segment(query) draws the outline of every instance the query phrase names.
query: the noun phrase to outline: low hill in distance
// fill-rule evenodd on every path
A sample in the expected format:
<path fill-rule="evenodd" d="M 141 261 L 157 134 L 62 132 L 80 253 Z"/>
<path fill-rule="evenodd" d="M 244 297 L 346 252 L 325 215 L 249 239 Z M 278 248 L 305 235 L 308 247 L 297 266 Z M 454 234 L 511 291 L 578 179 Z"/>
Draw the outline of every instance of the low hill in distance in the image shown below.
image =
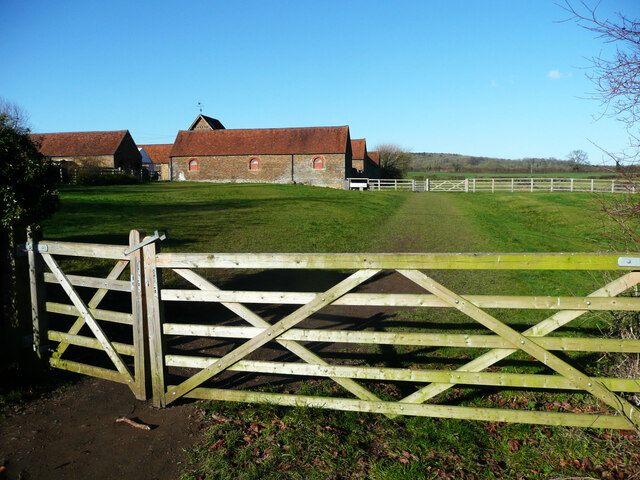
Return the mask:
<path fill-rule="evenodd" d="M 550 173 L 607 172 L 615 175 L 615 167 L 598 166 L 578 164 L 567 160 L 561 160 L 554 158 L 524 158 L 519 160 L 462 155 L 447 153 L 411 153 L 408 171 L 412 172 L 485 173 Z"/>

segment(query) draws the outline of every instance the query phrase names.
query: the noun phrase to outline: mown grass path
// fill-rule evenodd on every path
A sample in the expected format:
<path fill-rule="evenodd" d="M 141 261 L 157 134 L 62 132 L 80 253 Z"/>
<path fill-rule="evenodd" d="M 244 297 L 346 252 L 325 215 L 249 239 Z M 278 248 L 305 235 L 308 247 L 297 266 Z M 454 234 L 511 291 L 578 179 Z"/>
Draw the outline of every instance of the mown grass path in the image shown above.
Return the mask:
<path fill-rule="evenodd" d="M 489 241 L 481 234 L 481 230 L 471 223 L 468 215 L 456 205 L 456 199 L 454 195 L 440 194 L 408 194 L 408 198 L 380 228 L 380 235 L 371 240 L 373 250 L 383 252 L 467 252 L 490 251 Z"/>

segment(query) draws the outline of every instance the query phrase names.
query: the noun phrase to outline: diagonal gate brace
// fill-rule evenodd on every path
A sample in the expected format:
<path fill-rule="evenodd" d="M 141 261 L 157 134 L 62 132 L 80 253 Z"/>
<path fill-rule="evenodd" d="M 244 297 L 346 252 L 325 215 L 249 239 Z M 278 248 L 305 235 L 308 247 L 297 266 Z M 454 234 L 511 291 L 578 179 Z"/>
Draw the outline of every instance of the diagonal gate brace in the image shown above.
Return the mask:
<path fill-rule="evenodd" d="M 566 310 L 558 312 L 523 332 L 524 336 L 544 336 L 569 323 L 587 312 L 587 310 L 571 311 Z M 519 349 L 503 349 L 493 349 L 458 368 L 457 371 L 472 372 L 479 372 L 510 356 Z M 617 279 L 588 295 L 590 297 L 613 297 L 640 283 L 640 273 L 632 272 Z M 426 401 L 454 386 L 456 383 L 433 383 L 420 389 L 414 393 L 404 398 L 401 402 L 412 403 L 421 403 Z"/>
<path fill-rule="evenodd" d="M 80 313 L 89 327 L 92 331 L 117 369 L 125 378 L 129 382 L 134 382 L 133 376 L 106 336 L 104 332 L 90 312 L 65 275 L 57 263 L 50 254 L 42 254 L 42 257 L 76 308 Z"/>
<path fill-rule="evenodd" d="M 277 337 L 319 310 L 330 304 L 355 287 L 377 274 L 381 270 L 373 269 L 371 270 L 361 270 L 353 274 L 330 289 L 323 293 L 318 294 L 313 300 L 292 313 L 221 358 L 215 361 L 210 365 L 175 387 L 169 388 L 167 392 L 167 404 L 184 395 L 262 346 Z"/>
<path fill-rule="evenodd" d="M 295 341 L 289 340 L 276 339 L 277 344 L 278 343 L 309 364 L 315 365 L 330 366 L 327 362 L 306 348 Z M 239 303 L 221 302 L 226 307 L 255 327 L 264 328 L 271 328 L 270 324 L 245 306 Z M 377 396 L 350 378 L 329 377 L 344 388 L 363 400 L 381 401 Z M 188 269 L 174 269 L 174 271 L 200 289 L 208 291 L 222 291 L 198 274 Z M 395 415 L 387 415 L 391 417 L 395 417 Z"/>
<path fill-rule="evenodd" d="M 453 307 L 459 310 L 511 343 L 515 348 L 519 348 L 554 370 L 566 378 L 577 387 L 592 394 L 623 415 L 636 427 L 640 426 L 640 411 L 628 402 L 612 392 L 597 381 L 589 377 L 539 345 L 529 337 L 526 337 L 460 296 L 449 290 L 421 272 L 414 270 L 399 270 L 400 273 L 437 296 Z"/>

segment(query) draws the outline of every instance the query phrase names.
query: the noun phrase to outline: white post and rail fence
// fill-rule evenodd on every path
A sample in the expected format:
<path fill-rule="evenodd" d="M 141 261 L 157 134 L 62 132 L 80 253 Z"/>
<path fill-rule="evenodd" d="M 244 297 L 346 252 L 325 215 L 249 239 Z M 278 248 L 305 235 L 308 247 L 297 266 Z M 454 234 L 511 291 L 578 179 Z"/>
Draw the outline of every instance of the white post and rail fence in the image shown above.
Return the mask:
<path fill-rule="evenodd" d="M 345 181 L 345 188 L 350 189 L 381 191 L 448 192 L 487 192 L 491 193 L 500 192 L 578 192 L 601 193 L 640 193 L 640 186 L 637 182 L 621 179 L 550 178 L 486 178 L 480 177 L 454 180 L 442 179 L 427 179 L 423 180 L 407 179 L 382 179 L 350 178 Z"/>
<path fill-rule="evenodd" d="M 192 253 L 160 252 L 159 235 L 147 237 L 134 229 L 128 245 L 108 245 L 31 239 L 23 248 L 29 255 L 35 348 L 53 367 L 127 384 L 138 399 L 151 399 L 158 408 L 185 398 L 256 402 L 402 415 L 619 429 L 639 428 L 640 410 L 624 395 L 640 393 L 640 378 L 594 375 L 585 352 L 639 355 L 640 340 L 604 337 L 581 327 L 585 315 L 610 311 L 639 312 L 640 254 L 593 253 L 419 254 Z M 440 270 L 492 271 L 505 270 L 537 271 L 545 275 L 558 271 L 606 271 L 613 277 L 596 289 L 574 296 L 524 295 L 493 295 L 455 292 L 432 276 Z M 508 389 L 574 393 L 575 409 L 521 409 L 470 404 L 437 403 L 438 395 L 452 388 L 474 389 L 487 400 L 487 389 Z M 418 326 L 371 329 L 365 316 L 333 327 L 312 321 L 321 310 L 330 309 L 331 319 L 349 318 L 349 311 L 374 308 L 395 309 L 447 309 L 465 317 L 464 324 Z M 330 283 L 315 291 L 261 290 L 239 281 L 232 290 L 216 280 L 215 271 L 259 272 L 262 277 L 293 270 L 334 272 Z M 264 392 L 232 380 L 249 374 L 299 379 L 318 378 L 334 381 L 339 396 L 299 395 L 291 384 L 281 390 Z M 373 347 L 415 349 L 417 361 L 407 362 L 390 359 L 391 365 L 368 364 L 364 356 L 349 362 L 323 356 L 325 345 L 362 346 L 349 351 L 354 356 Z M 411 287 L 411 293 L 390 293 L 359 288 L 382 271 L 392 271 Z M 509 321 L 521 310 L 545 311 L 545 318 L 525 329 Z M 107 275 L 69 274 L 78 258 L 84 272 L 88 261 L 112 265 Z M 382 397 L 375 385 L 400 382 L 413 390 L 401 398 Z M 427 366 L 440 349 L 459 357 L 458 367 Z M 499 362 L 513 356 L 530 368 L 520 371 L 512 365 L 505 369 Z M 266 347 L 289 353 L 275 358 L 260 354 Z M 195 349 L 179 347 L 194 341 L 201 347 Z M 190 315 L 177 315 L 191 306 Z"/>

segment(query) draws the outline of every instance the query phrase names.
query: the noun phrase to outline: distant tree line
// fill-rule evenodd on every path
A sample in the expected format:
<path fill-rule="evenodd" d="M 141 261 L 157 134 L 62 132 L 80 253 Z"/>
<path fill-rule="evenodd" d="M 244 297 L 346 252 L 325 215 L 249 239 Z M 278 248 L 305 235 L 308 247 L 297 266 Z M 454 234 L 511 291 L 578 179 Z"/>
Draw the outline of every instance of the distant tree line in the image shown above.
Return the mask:
<path fill-rule="evenodd" d="M 606 167 L 590 165 L 586 152 L 579 150 L 573 150 L 566 159 L 548 158 L 537 158 L 509 159 L 463 155 L 447 153 L 410 153 L 408 170 L 411 171 L 464 173 L 548 173 L 571 172 L 597 172 L 608 171 Z M 612 166 L 607 168 L 613 173 L 616 168 Z"/>

